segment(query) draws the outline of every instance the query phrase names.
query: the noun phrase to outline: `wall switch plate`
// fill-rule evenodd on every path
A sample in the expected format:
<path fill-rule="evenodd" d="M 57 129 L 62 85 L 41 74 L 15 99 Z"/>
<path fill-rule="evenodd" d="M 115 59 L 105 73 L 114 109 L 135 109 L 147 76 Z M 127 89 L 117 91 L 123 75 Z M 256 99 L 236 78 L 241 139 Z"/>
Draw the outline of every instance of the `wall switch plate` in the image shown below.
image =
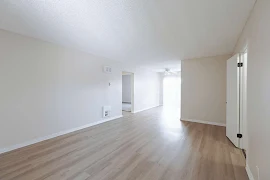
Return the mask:
<path fill-rule="evenodd" d="M 103 68 L 103 72 L 106 73 L 110 74 L 111 72 L 112 74 L 112 68 L 108 66 L 104 66 Z"/>

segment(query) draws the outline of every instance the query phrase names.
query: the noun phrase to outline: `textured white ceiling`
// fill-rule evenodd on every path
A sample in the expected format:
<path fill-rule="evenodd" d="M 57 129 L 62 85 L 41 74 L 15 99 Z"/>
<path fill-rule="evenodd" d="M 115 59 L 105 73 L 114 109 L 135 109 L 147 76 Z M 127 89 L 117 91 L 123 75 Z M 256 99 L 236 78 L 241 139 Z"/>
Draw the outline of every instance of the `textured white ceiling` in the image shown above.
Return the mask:
<path fill-rule="evenodd" d="M 161 64 L 158 68 L 165 67 L 167 62 L 171 62 L 172 65 L 183 59 L 229 54 L 233 52 L 233 49 L 242 30 L 255 1 L 256 0 L 0 0 L 0 28 L 33 37 L 60 44 L 74 47 L 93 54 L 115 60 L 131 62 L 148 66 Z"/>

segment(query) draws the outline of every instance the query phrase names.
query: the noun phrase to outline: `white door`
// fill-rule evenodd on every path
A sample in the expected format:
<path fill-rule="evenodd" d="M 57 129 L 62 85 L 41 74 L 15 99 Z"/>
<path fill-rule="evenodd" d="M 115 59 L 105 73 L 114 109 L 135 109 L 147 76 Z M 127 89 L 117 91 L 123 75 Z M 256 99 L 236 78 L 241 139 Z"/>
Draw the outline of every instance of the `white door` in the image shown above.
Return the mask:
<path fill-rule="evenodd" d="M 240 117 L 239 119 L 240 111 L 240 103 L 239 105 L 240 99 L 240 69 L 238 65 L 240 58 L 239 59 L 239 54 L 237 54 L 231 58 L 227 61 L 227 94 L 226 115 L 226 135 L 236 147 L 239 147 L 239 137 L 238 139 L 237 135 L 239 132 L 239 123 Z"/>

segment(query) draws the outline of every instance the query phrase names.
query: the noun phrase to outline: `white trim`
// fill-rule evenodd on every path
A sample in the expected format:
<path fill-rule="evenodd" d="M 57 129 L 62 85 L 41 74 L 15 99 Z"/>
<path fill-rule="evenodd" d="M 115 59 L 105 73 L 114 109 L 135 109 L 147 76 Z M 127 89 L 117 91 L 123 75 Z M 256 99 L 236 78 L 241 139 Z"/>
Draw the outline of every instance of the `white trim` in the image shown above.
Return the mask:
<path fill-rule="evenodd" d="M 198 120 L 192 119 L 181 118 L 181 121 L 185 121 L 197 123 L 206 124 L 219 126 L 223 126 L 226 127 L 226 124 L 222 123 L 215 122 L 211 122 L 202 120 Z"/>
<path fill-rule="evenodd" d="M 245 52 L 240 54 L 240 59 L 243 64 L 243 67 L 241 71 L 241 98 L 240 109 L 241 107 L 240 113 L 241 111 L 240 120 L 240 133 L 243 134 L 243 138 L 239 139 L 240 143 L 240 148 L 243 149 L 248 150 L 248 144 L 247 146 L 248 141 L 247 126 L 247 69 L 248 61 L 247 46 Z M 245 57 L 246 55 L 246 59 Z"/>
<path fill-rule="evenodd" d="M 143 109 L 135 111 L 131 112 L 133 113 L 137 113 L 140 112 L 151 109 L 157 107 L 161 106 L 160 105 L 157 105 Z"/>
<path fill-rule="evenodd" d="M 116 116 L 99 121 L 88 124 L 87 124 L 83 126 L 78 127 L 67 130 L 61 131 L 57 133 L 52 134 L 47 136 L 38 138 L 22 143 L 14 145 L 9 147 L 3 148 L 0 149 L 0 154 L 11 151 L 17 149 L 34 144 L 40 142 L 57 137 L 63 135 L 76 131 L 87 128 L 93 126 L 103 123 L 113 120 L 123 117 L 122 115 L 118 115 L 120 116 Z"/>
<path fill-rule="evenodd" d="M 246 164 L 246 168 L 245 168 L 249 178 L 249 180 L 255 180 L 251 171 L 248 164 Z"/>

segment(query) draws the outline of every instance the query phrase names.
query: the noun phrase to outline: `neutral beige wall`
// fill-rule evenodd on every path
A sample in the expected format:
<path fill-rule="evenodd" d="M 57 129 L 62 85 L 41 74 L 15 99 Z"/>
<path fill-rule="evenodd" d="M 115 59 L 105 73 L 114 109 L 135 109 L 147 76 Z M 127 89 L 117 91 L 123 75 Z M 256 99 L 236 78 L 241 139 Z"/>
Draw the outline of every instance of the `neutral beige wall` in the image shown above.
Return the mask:
<path fill-rule="evenodd" d="M 181 115 L 181 119 L 186 120 L 198 120 L 217 123 L 226 124 L 226 60 L 231 57 L 228 55 L 225 56 L 221 56 L 195 59 L 182 61 L 182 90 Z"/>
<path fill-rule="evenodd" d="M 247 46 L 248 59 L 247 68 L 247 120 L 248 142 L 247 156 L 248 164 L 255 179 L 257 179 L 257 165 L 259 168 L 260 180 L 266 180 L 270 179 L 270 158 L 269 154 L 270 150 L 270 0 L 258 0 L 256 4 L 249 20 L 240 38 L 235 50 L 236 53 L 242 52 Z"/>
<path fill-rule="evenodd" d="M 71 49 L 8 32 L 0 30 L 0 152 L 15 145 L 31 141 L 35 139 L 82 126 L 102 120 L 102 106 L 106 105 L 110 105 L 112 109 L 111 113 L 111 117 L 122 115 L 122 71 L 127 70 L 134 73 L 134 83 L 135 87 L 134 96 L 135 102 L 134 107 L 137 111 L 159 105 L 159 84 L 160 82 L 158 74 L 141 68 L 137 68 L 109 60 Z M 111 66 L 113 72 L 110 74 L 103 73 L 103 65 Z"/>

